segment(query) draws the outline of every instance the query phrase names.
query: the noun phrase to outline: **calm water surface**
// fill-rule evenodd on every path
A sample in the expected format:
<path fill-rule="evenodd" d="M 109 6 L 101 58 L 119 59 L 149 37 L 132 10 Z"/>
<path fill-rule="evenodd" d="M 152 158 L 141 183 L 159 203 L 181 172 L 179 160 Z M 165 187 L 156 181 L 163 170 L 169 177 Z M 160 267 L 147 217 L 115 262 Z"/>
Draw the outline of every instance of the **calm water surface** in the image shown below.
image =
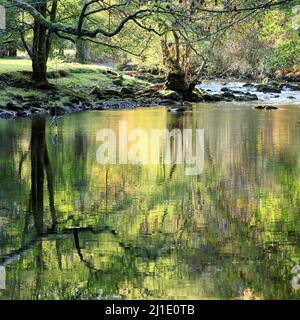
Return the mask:
<path fill-rule="evenodd" d="M 300 298 L 300 292 L 292 288 L 291 281 L 294 276 L 291 271 L 300 262 L 300 105 L 283 106 L 279 111 L 259 112 L 246 105 L 201 105 L 195 106 L 193 111 L 179 117 L 167 112 L 165 108 L 151 108 L 128 111 L 96 111 L 67 116 L 61 119 L 58 127 L 49 128 L 50 118 L 21 119 L 14 121 L 0 120 L 0 299 L 285 299 Z M 120 120 L 128 122 L 128 127 L 146 129 L 203 128 L 205 137 L 205 157 L 203 174 L 196 176 L 187 176 L 183 166 L 151 165 L 98 165 L 96 157 L 97 143 L 96 134 L 101 128 L 118 128 Z"/>

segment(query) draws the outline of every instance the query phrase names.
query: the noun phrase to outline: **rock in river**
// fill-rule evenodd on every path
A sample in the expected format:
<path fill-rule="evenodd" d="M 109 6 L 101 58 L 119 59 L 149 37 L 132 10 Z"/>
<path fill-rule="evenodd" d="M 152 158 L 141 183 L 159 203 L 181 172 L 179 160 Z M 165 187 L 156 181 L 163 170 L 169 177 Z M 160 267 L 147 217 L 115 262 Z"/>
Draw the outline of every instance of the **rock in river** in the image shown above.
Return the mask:
<path fill-rule="evenodd" d="M 266 105 L 263 105 L 255 107 L 256 110 L 278 110 L 278 107 L 274 106 Z"/>

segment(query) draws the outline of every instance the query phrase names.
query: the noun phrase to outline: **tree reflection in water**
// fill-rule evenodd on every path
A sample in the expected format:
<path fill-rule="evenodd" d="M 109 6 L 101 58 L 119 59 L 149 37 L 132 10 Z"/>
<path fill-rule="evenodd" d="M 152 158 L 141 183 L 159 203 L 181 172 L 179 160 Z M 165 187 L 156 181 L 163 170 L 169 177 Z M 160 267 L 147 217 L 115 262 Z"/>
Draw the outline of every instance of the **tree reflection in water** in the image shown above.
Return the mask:
<path fill-rule="evenodd" d="M 280 113 L 257 113 L 250 108 L 237 111 L 228 107 L 222 109 L 202 106 L 181 117 L 174 116 L 161 109 L 138 110 L 79 114 L 62 119 L 58 129 L 59 143 L 52 145 L 48 130 L 47 119 L 38 117 L 33 119 L 16 121 L 9 128 L 1 122 L 0 132 L 6 131 L 5 143 L 0 143 L 2 159 L 0 163 L 0 248 L 0 264 L 6 267 L 7 279 L 6 290 L 0 290 L 0 298 L 17 299 L 80 299 L 129 298 L 140 299 L 163 298 L 209 298 L 276 299 L 299 298 L 299 292 L 293 290 L 290 285 L 292 267 L 299 262 L 300 254 L 298 245 L 300 227 L 299 216 L 300 128 L 295 124 L 300 112 L 296 107 L 285 112 L 285 120 Z M 200 177 L 186 177 L 183 166 L 99 166 L 96 161 L 96 132 L 101 128 L 117 128 L 119 120 L 128 120 L 129 127 L 156 128 L 205 128 L 205 171 Z"/>

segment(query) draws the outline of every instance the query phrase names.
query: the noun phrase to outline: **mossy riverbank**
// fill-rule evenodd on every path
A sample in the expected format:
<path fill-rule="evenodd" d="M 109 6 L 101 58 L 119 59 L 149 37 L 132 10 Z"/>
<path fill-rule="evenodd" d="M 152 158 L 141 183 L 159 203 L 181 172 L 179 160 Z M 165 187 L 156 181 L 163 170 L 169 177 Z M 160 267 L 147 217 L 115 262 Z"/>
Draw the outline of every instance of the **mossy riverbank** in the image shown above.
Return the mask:
<path fill-rule="evenodd" d="M 0 118 L 12 119 L 42 113 L 48 113 L 52 115 L 61 115 L 86 110 L 127 109 L 139 107 L 179 105 L 183 103 L 182 98 L 175 91 L 165 90 L 161 77 L 154 78 L 147 75 L 140 77 L 126 74 L 121 71 L 106 67 L 94 65 L 82 65 L 74 63 L 50 62 L 48 68 L 48 77 L 50 86 L 44 87 L 31 81 L 31 60 L 24 60 L 0 59 Z M 236 95 L 236 93 L 226 89 L 222 94 L 214 95 L 204 91 L 196 89 L 194 93 L 193 102 L 246 101 L 257 101 L 257 95 L 248 93 Z M 265 85 L 264 90 L 269 87 Z"/>
<path fill-rule="evenodd" d="M 59 115 L 86 110 L 127 109 L 131 108 L 164 105 L 173 105 L 178 104 L 181 99 L 179 95 L 172 91 L 164 90 L 162 84 L 157 84 L 128 75 L 118 70 L 106 67 L 94 65 L 82 65 L 74 63 L 61 63 L 49 62 L 48 71 L 49 86 L 40 85 L 31 81 L 31 62 L 28 60 L 20 60 L 0 59 L 0 117 L 8 119 L 12 118 L 28 116 L 40 113 L 48 113 L 52 115 Z"/>
<path fill-rule="evenodd" d="M 106 103 L 108 108 L 118 104 L 117 100 L 122 99 L 125 103 L 134 105 L 136 93 L 150 85 L 146 81 L 142 81 L 126 75 L 118 71 L 109 68 L 92 65 L 87 65 L 60 63 L 49 63 L 48 75 L 50 87 L 46 88 L 32 82 L 30 78 L 31 65 L 29 60 L 18 60 L 0 59 L 0 117 L 5 118 L 11 118 L 39 113 L 63 114 L 86 109 L 106 108 Z M 102 96 L 98 96 L 101 90 Z"/>

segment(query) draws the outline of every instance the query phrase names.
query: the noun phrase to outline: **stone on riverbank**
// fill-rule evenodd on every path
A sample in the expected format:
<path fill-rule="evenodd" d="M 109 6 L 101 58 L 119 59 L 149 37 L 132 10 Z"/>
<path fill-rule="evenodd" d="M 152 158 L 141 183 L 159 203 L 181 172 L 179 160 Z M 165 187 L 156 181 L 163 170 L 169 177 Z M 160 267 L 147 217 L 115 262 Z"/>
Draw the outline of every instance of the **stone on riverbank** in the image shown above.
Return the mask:
<path fill-rule="evenodd" d="M 96 87 L 91 91 L 91 95 L 95 95 L 98 99 L 106 99 L 112 97 L 120 97 L 122 96 L 122 92 L 121 91 L 116 89 L 102 88 Z"/>
<path fill-rule="evenodd" d="M 181 95 L 174 91 L 170 90 L 161 90 L 157 91 L 157 96 L 162 99 L 177 101 L 181 101 L 182 99 Z"/>

